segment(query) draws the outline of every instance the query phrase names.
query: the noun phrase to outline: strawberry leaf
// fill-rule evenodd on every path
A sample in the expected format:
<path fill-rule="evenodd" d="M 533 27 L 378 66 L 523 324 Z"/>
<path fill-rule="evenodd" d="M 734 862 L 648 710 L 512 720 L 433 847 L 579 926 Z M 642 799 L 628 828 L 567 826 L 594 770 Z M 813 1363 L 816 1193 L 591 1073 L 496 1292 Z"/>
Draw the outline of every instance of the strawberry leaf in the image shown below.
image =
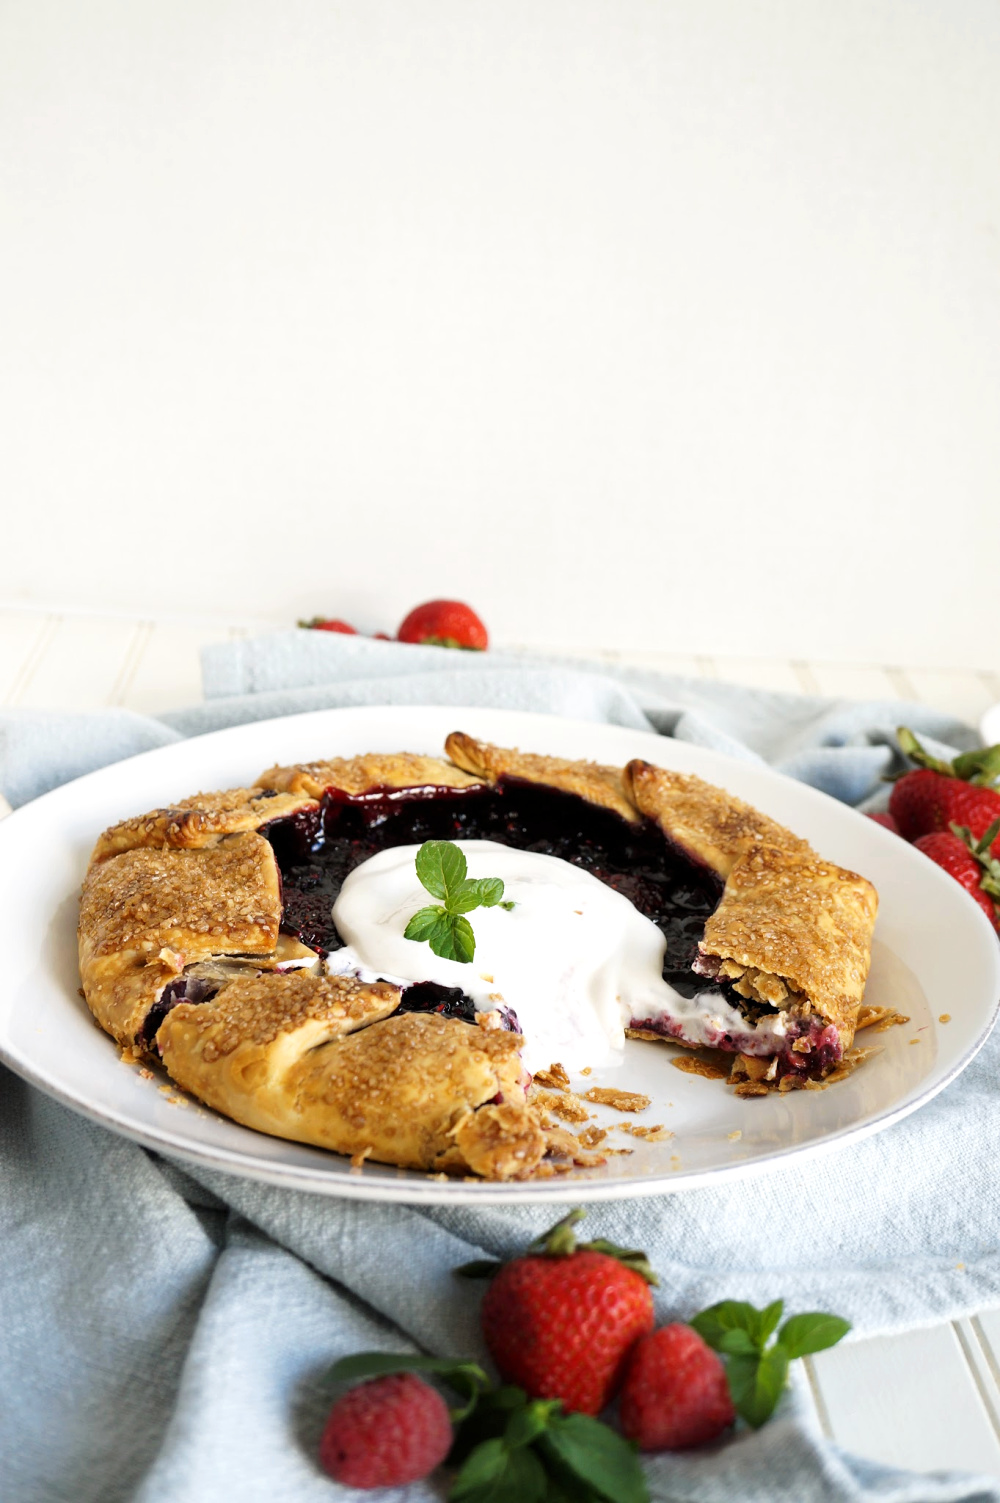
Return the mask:
<path fill-rule="evenodd" d="M 539 1442 L 542 1452 L 555 1460 L 560 1468 L 569 1472 L 585 1486 L 609 1503 L 649 1503 L 649 1494 L 638 1458 L 632 1445 L 600 1421 L 579 1413 L 554 1415 Z"/>
<path fill-rule="evenodd" d="M 995 786 L 1000 777 L 1000 744 L 960 754 L 953 760 L 952 767 L 956 776 L 977 786 Z"/>
<path fill-rule="evenodd" d="M 790 1356 L 779 1342 L 757 1356 L 736 1355 L 728 1359 L 726 1371 L 733 1403 L 740 1416 L 754 1428 L 759 1428 L 771 1415 L 786 1384 Z"/>
<path fill-rule="evenodd" d="M 779 1340 L 791 1360 L 827 1349 L 838 1343 L 851 1329 L 850 1323 L 840 1317 L 820 1312 L 810 1312 L 791 1317 L 781 1329 Z"/>
<path fill-rule="evenodd" d="M 920 766 L 940 773 L 946 776 L 956 776 L 953 763 L 946 762 L 925 751 L 918 739 L 907 727 L 898 727 L 897 738 L 901 749 L 906 756 Z"/>
<path fill-rule="evenodd" d="M 417 875 L 422 884 L 432 896 L 447 902 L 450 896 L 461 888 L 467 874 L 467 862 L 464 854 L 457 845 L 448 841 L 426 841 L 420 848 L 415 859 Z"/>
<path fill-rule="evenodd" d="M 660 1282 L 659 1277 L 653 1269 L 645 1252 L 641 1250 L 624 1248 L 601 1237 L 587 1242 L 582 1242 L 578 1244 L 580 1250 L 597 1251 L 614 1258 L 624 1266 L 637 1273 L 651 1286 L 658 1287 Z"/>

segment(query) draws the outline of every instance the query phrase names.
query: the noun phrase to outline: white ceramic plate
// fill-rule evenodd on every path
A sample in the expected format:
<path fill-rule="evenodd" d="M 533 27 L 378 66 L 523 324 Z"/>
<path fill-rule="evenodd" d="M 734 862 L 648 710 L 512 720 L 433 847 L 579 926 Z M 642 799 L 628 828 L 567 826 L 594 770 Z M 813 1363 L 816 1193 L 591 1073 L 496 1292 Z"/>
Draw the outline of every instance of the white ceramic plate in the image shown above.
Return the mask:
<path fill-rule="evenodd" d="M 108 767 L 55 790 L 0 822 L 0 952 L 6 955 L 0 1003 L 0 1058 L 50 1095 L 106 1126 L 167 1154 L 270 1182 L 328 1194 L 415 1203 L 597 1200 L 680 1190 L 760 1170 L 878 1131 L 912 1111 L 954 1080 L 984 1042 L 996 1016 L 1000 986 L 1000 947 L 986 919 L 952 880 L 895 836 L 831 798 L 755 764 L 643 732 L 543 716 L 492 710 L 388 707 L 325 711 L 243 726 L 182 742 Z M 109 823 L 203 789 L 248 784 L 268 765 L 374 750 L 440 753 L 445 735 L 453 729 L 526 750 L 621 764 L 634 756 L 701 775 L 746 799 L 810 840 L 823 855 L 870 877 L 882 897 L 867 999 L 906 1012 L 912 1021 L 876 1037 L 884 1052 L 828 1091 L 740 1100 L 719 1083 L 673 1069 L 673 1048 L 629 1041 L 621 1066 L 595 1072 L 585 1084 L 608 1084 L 649 1094 L 653 1104 L 639 1121 L 665 1124 L 675 1136 L 653 1144 L 612 1132 L 608 1141 L 633 1152 L 610 1158 L 606 1167 L 531 1184 L 447 1182 L 373 1163 L 355 1171 L 338 1155 L 254 1133 L 179 1095 L 161 1074 L 145 1079 L 94 1024 L 78 990 L 75 937 L 78 889 L 94 839 Z M 620 1114 L 594 1108 L 603 1125 L 620 1120 Z"/>
<path fill-rule="evenodd" d="M 984 742 L 988 747 L 1000 743 L 1000 704 L 996 704 L 984 713 L 980 723 L 980 731 Z"/>

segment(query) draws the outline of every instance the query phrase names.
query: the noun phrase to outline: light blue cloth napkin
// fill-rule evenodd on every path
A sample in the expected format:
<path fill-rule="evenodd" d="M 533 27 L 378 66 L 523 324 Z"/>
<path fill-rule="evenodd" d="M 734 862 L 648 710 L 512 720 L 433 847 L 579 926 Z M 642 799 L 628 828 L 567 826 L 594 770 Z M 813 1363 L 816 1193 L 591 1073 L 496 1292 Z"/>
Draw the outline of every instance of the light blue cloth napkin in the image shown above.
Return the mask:
<path fill-rule="evenodd" d="M 2 1071 L 0 1221 L 0 1497 L 7 1503 L 257 1503 L 316 1503 L 361 1496 L 328 1482 L 313 1461 L 329 1393 L 321 1377 L 335 1358 L 361 1348 L 416 1346 L 439 1354 L 484 1356 L 476 1316 L 479 1292 L 449 1272 L 475 1255 L 512 1253 L 559 1212 L 525 1207 L 416 1210 L 331 1200 L 174 1165 L 94 1126 Z M 787 1299 L 791 1309 L 825 1308 L 844 1314 L 862 1335 L 930 1323 L 1000 1302 L 1000 1210 L 995 1167 L 1000 1158 L 1000 1044 L 994 1039 L 954 1086 L 912 1117 L 872 1139 L 737 1185 L 589 1208 L 587 1233 L 646 1247 L 664 1282 L 655 1298 L 660 1319 L 681 1318 L 719 1298 Z M 335 705 L 396 702 L 507 706 L 656 729 L 774 764 L 854 802 L 880 798 L 878 777 L 896 758 L 891 732 L 901 722 L 953 748 L 976 744 L 967 726 L 919 707 L 803 699 L 645 673 L 490 654 L 486 657 L 295 632 L 207 650 L 205 705 L 155 720 L 119 711 L 77 716 L 0 712 L 0 790 L 16 805 L 75 775 L 186 735 L 268 715 Z M 1000 1503 L 1000 1479 L 913 1476 L 845 1456 L 822 1437 L 805 1381 L 799 1376 L 770 1424 L 709 1451 L 647 1459 L 656 1503 Z M 400 1503 L 442 1497 L 439 1486 L 426 1484 L 376 1495 Z"/>

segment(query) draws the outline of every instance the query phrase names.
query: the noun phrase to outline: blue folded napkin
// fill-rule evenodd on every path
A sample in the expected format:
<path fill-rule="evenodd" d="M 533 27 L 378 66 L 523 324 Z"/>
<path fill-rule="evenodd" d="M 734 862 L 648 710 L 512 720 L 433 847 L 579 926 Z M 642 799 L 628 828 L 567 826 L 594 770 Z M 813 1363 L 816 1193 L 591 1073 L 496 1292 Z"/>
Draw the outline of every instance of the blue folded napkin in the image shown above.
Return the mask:
<path fill-rule="evenodd" d="M 476 1256 L 512 1254 L 559 1214 L 550 1207 L 406 1209 L 323 1198 L 172 1163 L 87 1122 L 3 1070 L 0 1321 L 0 1495 L 6 1503 L 223 1503 L 315 1503 L 360 1496 L 325 1479 L 313 1458 L 330 1392 L 322 1377 L 335 1358 L 360 1349 L 422 1349 L 441 1355 L 485 1357 L 477 1328 L 478 1288 L 453 1279 L 450 1269 Z M 994 1173 L 1000 1154 L 1000 1043 L 992 1039 L 957 1083 L 905 1121 L 868 1140 L 736 1185 L 589 1207 L 586 1234 L 646 1248 L 663 1281 L 655 1299 L 659 1319 L 681 1318 L 725 1296 L 841 1313 L 864 1335 L 928 1324 L 1000 1302 L 1000 1206 Z M 855 804 L 883 801 L 882 773 L 899 762 L 893 732 L 903 722 L 943 749 L 976 745 L 968 726 L 920 706 L 823 700 L 514 654 L 467 654 L 292 631 L 205 651 L 205 704 L 155 719 L 118 711 L 79 715 L 0 711 L 0 791 L 15 805 L 88 770 L 187 735 L 279 714 L 339 705 L 413 703 L 533 709 L 644 728 L 763 760 Z M 918 1477 L 845 1455 L 823 1438 L 804 1377 L 798 1374 L 772 1421 L 706 1451 L 645 1458 L 651 1493 L 657 1503 L 876 1503 L 1000 1503 L 998 1478 Z M 374 1494 L 394 1503 L 442 1497 L 437 1483 Z"/>

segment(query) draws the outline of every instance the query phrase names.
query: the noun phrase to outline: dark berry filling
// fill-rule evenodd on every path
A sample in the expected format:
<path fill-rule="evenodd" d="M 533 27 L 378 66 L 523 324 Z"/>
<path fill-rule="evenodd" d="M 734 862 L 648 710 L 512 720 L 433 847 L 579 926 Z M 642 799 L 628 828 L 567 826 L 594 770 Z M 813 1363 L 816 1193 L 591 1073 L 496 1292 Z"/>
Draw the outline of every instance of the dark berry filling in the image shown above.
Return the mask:
<path fill-rule="evenodd" d="M 624 895 L 660 928 L 666 940 L 663 977 L 686 998 L 719 986 L 719 982 L 697 976 L 691 969 L 707 918 L 717 905 L 723 888 L 718 877 L 673 846 L 650 820 L 631 825 L 617 814 L 567 793 L 510 777 L 488 789 L 423 789 L 414 797 L 406 791 L 376 791 L 359 798 L 327 793 L 319 811 L 308 811 L 264 825 L 262 831 L 272 842 L 281 872 L 284 906 L 282 929 L 324 954 L 344 947 L 332 918 L 332 908 L 348 873 L 382 849 L 434 839 L 494 840 L 519 849 L 557 856 L 579 866 Z M 465 1016 L 473 1007 L 465 996 L 462 1009 L 445 1015 Z"/>
<path fill-rule="evenodd" d="M 145 1046 L 151 1046 L 164 1019 L 174 1006 L 182 1002 L 199 1004 L 211 999 L 218 990 L 218 986 L 198 977 L 182 975 L 167 984 L 157 1001 L 151 1006 L 145 1017 L 140 1037 Z"/>

